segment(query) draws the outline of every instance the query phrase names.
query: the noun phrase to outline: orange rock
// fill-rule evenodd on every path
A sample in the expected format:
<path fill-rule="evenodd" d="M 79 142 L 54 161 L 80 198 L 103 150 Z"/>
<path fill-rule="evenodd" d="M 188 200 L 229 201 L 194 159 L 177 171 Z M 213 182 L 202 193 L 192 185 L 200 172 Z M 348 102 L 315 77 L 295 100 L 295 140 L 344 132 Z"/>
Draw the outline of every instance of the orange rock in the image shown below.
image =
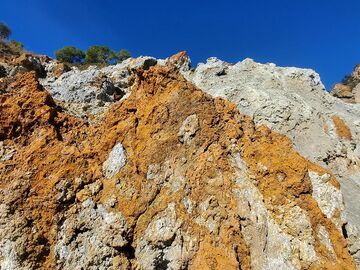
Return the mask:
<path fill-rule="evenodd" d="M 347 85 L 341 84 L 335 84 L 333 88 L 330 93 L 333 96 L 343 99 L 344 101 L 353 102 L 353 99 L 354 95 L 353 95 L 351 87 Z"/>
<path fill-rule="evenodd" d="M 71 70 L 71 68 L 67 65 L 64 63 L 57 63 L 52 72 L 53 74 L 53 76 L 58 77 L 62 75 L 62 74 Z"/>
<path fill-rule="evenodd" d="M 336 129 L 336 133 L 338 137 L 343 139 L 350 140 L 352 139 L 352 135 L 350 130 L 348 126 L 346 124 L 343 119 L 336 115 L 335 114 L 332 118 L 333 121 Z"/>

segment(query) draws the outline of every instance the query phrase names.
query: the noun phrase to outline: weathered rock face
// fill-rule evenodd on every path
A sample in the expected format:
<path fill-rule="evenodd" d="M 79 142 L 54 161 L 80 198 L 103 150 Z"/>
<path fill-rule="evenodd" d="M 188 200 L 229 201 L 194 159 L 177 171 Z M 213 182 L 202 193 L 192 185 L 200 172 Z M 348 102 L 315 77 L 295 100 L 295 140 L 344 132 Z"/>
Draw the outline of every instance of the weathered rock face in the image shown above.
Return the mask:
<path fill-rule="evenodd" d="M 327 94 L 321 82 L 318 74 L 311 70 L 292 68 L 285 68 L 277 67 L 273 64 L 260 64 L 248 59 L 233 65 L 211 57 L 206 64 L 201 64 L 193 71 L 187 70 L 182 73 L 199 88 L 213 95 L 222 97 L 237 104 L 240 111 L 252 117 L 257 125 L 264 124 L 270 128 L 288 136 L 292 139 L 294 147 L 305 157 L 318 164 L 327 168 L 339 178 L 346 205 L 344 218 L 352 225 L 357 227 L 360 232 L 360 205 L 352 202 L 359 200 L 360 188 L 359 184 L 360 160 L 360 106 L 356 104 L 347 104 Z"/>
<path fill-rule="evenodd" d="M 82 117 L 86 116 L 91 118 L 104 112 L 111 104 L 129 94 L 132 83 L 131 75 L 136 69 L 140 68 L 147 69 L 157 63 L 156 59 L 149 57 L 134 58 L 128 59 L 119 64 L 101 68 L 94 66 L 82 71 L 76 68 L 68 72 L 64 72 L 60 76 L 56 76 L 58 66 L 51 64 L 49 68 L 52 74 L 41 81 L 42 85 L 48 90 L 57 103 L 69 112 L 74 115 Z"/>
<path fill-rule="evenodd" d="M 57 265 L 64 269 L 76 269 L 81 267 L 85 269 L 108 269 L 111 267 L 115 268 L 119 266 L 126 269 L 129 265 L 128 260 L 121 250 L 129 245 L 129 240 L 128 229 L 126 221 L 121 214 L 107 211 L 103 205 L 94 203 L 90 198 L 82 203 L 73 205 L 66 214 L 64 223 L 60 226 L 58 234 L 59 237 L 54 248 Z M 120 265 L 115 265 L 118 263 L 123 263 Z"/>
<path fill-rule="evenodd" d="M 244 115 L 241 107 L 223 99 L 206 94 L 202 89 L 211 92 L 201 78 L 198 68 L 191 73 L 186 55 L 179 54 L 150 68 L 155 63 L 138 59 L 140 67 L 128 68 L 130 63 L 106 68 L 67 72 L 54 79 L 48 77 L 40 83 L 33 72 L 2 80 L 0 99 L 0 269 L 282 269 L 356 269 L 357 239 L 350 229 L 345 232 L 343 195 L 334 174 L 333 166 L 317 160 L 310 161 L 299 154 L 290 139 L 273 130 L 279 125 L 278 131 L 289 134 L 284 121 L 269 121 L 248 110 Z M 88 88 L 101 72 L 118 88 L 125 80 L 127 87 L 123 98 L 110 100 L 101 121 L 90 123 L 85 119 L 60 109 L 58 104 L 87 103 L 82 98 L 92 90 Z M 358 136 L 347 122 L 347 115 L 328 114 L 333 124 L 331 136 L 346 147 Z M 214 69 L 216 76 L 225 79 L 228 71 Z M 306 112 L 300 110 L 299 123 L 306 123 Z M 317 94 L 330 104 L 334 98 L 322 96 L 319 88 Z M 291 73 L 290 80 L 300 80 L 298 76 Z M 92 89 L 97 93 L 102 87 L 98 85 Z M 280 109 L 275 119 L 282 119 Z M 91 95 L 91 105 L 97 95 Z M 249 83 L 254 75 L 248 75 Z M 202 88 L 197 88 L 190 80 Z M 287 113 L 291 112 L 292 102 Z"/>
<path fill-rule="evenodd" d="M 13 64 L 15 65 L 15 68 L 10 72 L 14 75 L 20 71 L 24 72 L 31 71 L 35 71 L 38 77 L 45 77 L 46 73 L 44 68 L 39 57 L 34 56 L 30 54 L 25 53 L 20 56 L 14 60 Z"/>

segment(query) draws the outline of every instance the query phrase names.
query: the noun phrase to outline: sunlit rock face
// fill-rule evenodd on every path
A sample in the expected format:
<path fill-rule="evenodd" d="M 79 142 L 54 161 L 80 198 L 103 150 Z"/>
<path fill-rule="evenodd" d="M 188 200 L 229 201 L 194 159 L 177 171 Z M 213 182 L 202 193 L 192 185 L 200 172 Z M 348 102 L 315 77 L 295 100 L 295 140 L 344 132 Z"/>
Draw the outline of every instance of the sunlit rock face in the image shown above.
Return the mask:
<path fill-rule="evenodd" d="M 192 70 L 187 55 L 181 53 L 164 60 L 145 57 L 126 60 L 122 64 L 101 68 L 91 67 L 83 71 L 58 67 L 62 72 L 53 72 L 57 63 L 41 61 L 47 77 L 39 79 L 37 73 L 26 71 L 0 78 L 0 133 L 0 269 L 151 269 L 357 269 L 359 238 L 357 234 L 359 208 L 354 199 L 358 194 L 359 128 L 356 117 L 359 108 L 354 105 L 344 104 L 324 91 L 318 75 L 310 70 L 277 67 L 272 64 L 262 65 L 247 59 L 234 65 L 213 58 Z"/>
<path fill-rule="evenodd" d="M 204 64 L 199 64 L 195 70 L 188 69 L 182 72 L 184 76 L 202 90 L 214 96 L 218 96 L 235 103 L 240 111 L 252 117 L 257 125 L 264 125 L 291 138 L 294 148 L 306 158 L 328 169 L 337 177 L 341 184 L 341 190 L 345 200 L 345 210 L 343 218 L 360 231 L 360 206 L 355 206 L 354 201 L 359 201 L 360 187 L 359 169 L 360 163 L 360 105 L 346 103 L 339 99 L 332 96 L 326 92 L 318 74 L 312 70 L 306 69 L 277 67 L 273 64 L 259 64 L 248 58 L 235 64 L 227 63 L 216 58 L 211 58 Z"/>

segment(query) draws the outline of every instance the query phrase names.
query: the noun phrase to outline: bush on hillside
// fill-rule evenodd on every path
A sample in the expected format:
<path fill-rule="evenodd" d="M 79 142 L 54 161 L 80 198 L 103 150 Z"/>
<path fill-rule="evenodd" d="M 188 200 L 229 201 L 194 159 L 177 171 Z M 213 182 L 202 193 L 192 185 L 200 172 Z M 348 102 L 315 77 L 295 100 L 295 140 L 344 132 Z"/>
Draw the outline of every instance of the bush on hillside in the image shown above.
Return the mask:
<path fill-rule="evenodd" d="M 117 56 L 115 52 L 113 50 L 106 46 L 100 46 L 94 45 L 96 46 L 92 46 L 86 51 L 85 62 L 85 63 L 90 64 L 111 64 L 117 61 Z"/>
<path fill-rule="evenodd" d="M 129 53 L 127 50 L 123 49 L 119 51 L 117 55 L 117 62 L 120 63 L 125 60 L 131 57 L 130 51 Z"/>
<path fill-rule="evenodd" d="M 11 33 L 12 33 L 10 28 L 5 24 L 4 23 L 0 23 L 0 39 L 4 40 L 8 39 L 11 35 Z"/>
<path fill-rule="evenodd" d="M 73 46 L 66 46 L 62 48 L 55 52 L 56 59 L 64 62 L 76 64 L 77 63 L 82 63 L 85 57 L 85 55 L 83 51 Z"/>
<path fill-rule="evenodd" d="M 15 52 L 19 52 L 19 53 L 23 51 L 24 49 L 23 43 L 12 39 L 8 44 L 9 48 L 13 51 Z"/>

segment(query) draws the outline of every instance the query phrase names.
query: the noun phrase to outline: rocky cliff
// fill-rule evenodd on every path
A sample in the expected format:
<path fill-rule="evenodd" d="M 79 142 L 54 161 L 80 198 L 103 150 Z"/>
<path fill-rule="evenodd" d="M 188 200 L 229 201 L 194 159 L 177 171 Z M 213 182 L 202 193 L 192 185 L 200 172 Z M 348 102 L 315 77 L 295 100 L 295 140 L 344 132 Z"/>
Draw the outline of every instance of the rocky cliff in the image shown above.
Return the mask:
<path fill-rule="evenodd" d="M 310 70 L 277 67 L 272 64 L 259 64 L 247 59 L 234 65 L 213 58 L 193 69 L 185 52 L 163 60 L 147 57 L 129 59 L 120 64 L 103 68 L 92 67 L 82 71 L 76 68 L 67 68 L 49 58 L 29 55 L 3 59 L 4 74 L 0 80 L 0 269 L 356 269 L 360 263 L 360 208 L 357 202 L 360 198 L 359 143 L 360 138 L 359 105 L 346 103 L 326 93 L 317 74 Z"/>

